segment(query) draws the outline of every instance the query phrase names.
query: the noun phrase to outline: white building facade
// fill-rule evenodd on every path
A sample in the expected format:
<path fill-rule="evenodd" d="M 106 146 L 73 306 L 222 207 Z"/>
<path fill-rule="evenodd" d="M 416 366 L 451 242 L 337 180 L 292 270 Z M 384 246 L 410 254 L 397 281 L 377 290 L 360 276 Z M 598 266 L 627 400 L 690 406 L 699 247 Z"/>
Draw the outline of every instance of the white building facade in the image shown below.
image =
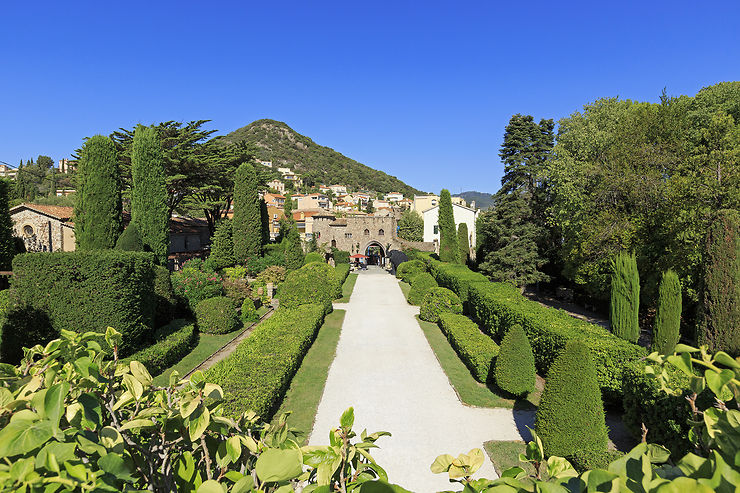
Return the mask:
<path fill-rule="evenodd" d="M 465 223 L 468 229 L 469 241 L 470 246 L 474 249 L 476 244 L 476 220 L 480 211 L 456 204 L 452 204 L 454 218 L 456 231 L 460 223 Z M 435 206 L 422 212 L 424 223 L 424 227 L 423 242 L 435 242 L 439 243 L 440 238 L 438 220 L 439 210 L 439 206 Z"/>

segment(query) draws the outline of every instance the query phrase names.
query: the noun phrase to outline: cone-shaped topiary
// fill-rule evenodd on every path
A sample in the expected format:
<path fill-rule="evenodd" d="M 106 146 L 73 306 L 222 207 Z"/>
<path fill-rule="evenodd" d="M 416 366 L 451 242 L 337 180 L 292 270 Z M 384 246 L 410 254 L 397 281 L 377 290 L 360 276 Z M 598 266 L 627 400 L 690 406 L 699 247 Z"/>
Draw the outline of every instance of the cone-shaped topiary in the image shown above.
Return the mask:
<path fill-rule="evenodd" d="M 499 388 L 512 395 L 520 398 L 535 390 L 535 362 L 531 346 L 525 332 L 520 325 L 516 324 L 510 328 L 504 337 L 501 344 L 495 367 L 495 381 Z"/>
<path fill-rule="evenodd" d="M 244 163 L 239 166 L 234 176 L 233 211 L 232 227 L 235 259 L 239 264 L 244 263 L 248 260 L 260 256 L 262 248 L 262 216 L 258 194 L 259 182 L 253 166 L 248 163 Z"/>
<path fill-rule="evenodd" d="M 440 247 L 439 256 L 441 261 L 455 263 L 459 262 L 459 249 L 450 192 L 444 188 L 440 194 L 438 217 L 440 240 Z"/>
<path fill-rule="evenodd" d="M 607 448 L 608 438 L 601 392 L 596 377 L 594 365 L 589 350 L 582 342 L 571 340 L 550 368 L 536 416 L 535 429 L 543 443 L 545 455 L 550 456 L 568 457 L 580 451 L 595 452 L 605 452 Z"/>
<path fill-rule="evenodd" d="M 231 298 L 219 296 L 202 300 L 196 307 L 195 311 L 197 322 L 200 332 L 212 334 L 223 334 L 231 332 L 239 328 L 239 319 L 235 309 L 233 300 Z"/>
<path fill-rule="evenodd" d="M 470 244 L 467 223 L 460 223 L 458 226 L 457 237 L 458 235 L 459 259 L 459 263 L 466 265 L 469 259 L 470 249 Z"/>
<path fill-rule="evenodd" d="M 614 334 L 623 339 L 636 343 L 639 338 L 639 301 L 640 293 L 639 276 L 635 256 L 621 251 L 612 261 L 610 315 L 611 329 Z"/>
<path fill-rule="evenodd" d="M 232 233 L 232 225 L 231 220 L 225 219 L 220 222 L 216 228 L 211 247 L 211 252 L 208 258 L 211 262 L 211 266 L 215 269 L 222 269 L 228 267 L 234 266 L 236 262 L 234 254 L 234 249 Z"/>
<path fill-rule="evenodd" d="M 427 291 L 420 308 L 420 318 L 423 320 L 436 323 L 439 319 L 439 315 L 442 313 L 462 314 L 462 304 L 458 296 L 449 289 L 441 287 L 432 287 Z"/>
<path fill-rule="evenodd" d="M 662 354 L 672 354 L 679 339 L 680 326 L 682 307 L 682 294 L 680 281 L 676 273 L 672 269 L 663 273 L 659 289 L 659 295 L 655 325 L 652 344 L 652 350 L 660 352 Z"/>
<path fill-rule="evenodd" d="M 126 251 L 144 251 L 144 245 L 138 228 L 135 223 L 130 223 L 128 227 L 123 232 L 119 237 L 114 248 L 117 250 Z"/>
<path fill-rule="evenodd" d="M 411 279 L 411 288 L 408 295 L 408 302 L 413 305 L 420 305 L 423 301 L 424 297 L 429 289 L 439 286 L 436 281 L 428 272 L 424 272 L 417 275 Z"/>
<path fill-rule="evenodd" d="M 240 318 L 244 325 L 248 325 L 252 323 L 257 322 L 260 318 L 256 310 L 254 301 L 249 298 L 245 298 L 241 307 L 241 311 Z"/>
<path fill-rule="evenodd" d="M 13 223 L 9 211 L 9 200 L 10 181 L 6 179 L 0 179 L 0 269 L 8 271 L 11 270 L 11 263 L 14 256 L 17 252 L 16 245 L 16 241 L 13 235 Z"/>
<path fill-rule="evenodd" d="M 285 262 L 287 270 L 295 270 L 299 268 L 303 265 L 304 255 L 299 233 L 295 224 L 287 224 L 286 227 L 287 231 L 285 234 Z"/>

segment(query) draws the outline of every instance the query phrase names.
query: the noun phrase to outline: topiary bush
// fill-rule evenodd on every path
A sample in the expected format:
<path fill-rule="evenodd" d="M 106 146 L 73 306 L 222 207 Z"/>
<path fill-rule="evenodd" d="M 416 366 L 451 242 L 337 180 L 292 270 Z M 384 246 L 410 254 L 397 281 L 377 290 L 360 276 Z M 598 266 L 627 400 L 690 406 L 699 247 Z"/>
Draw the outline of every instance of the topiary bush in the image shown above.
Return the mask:
<path fill-rule="evenodd" d="M 622 452 L 614 450 L 598 451 L 590 451 L 580 450 L 568 457 L 568 460 L 579 473 L 582 473 L 588 470 L 599 469 L 607 470 L 610 463 L 623 457 L 625 454 Z"/>
<path fill-rule="evenodd" d="M 677 275 L 673 270 L 669 270 L 663 273 L 659 288 L 659 294 L 655 324 L 651 349 L 662 354 L 672 354 L 680 336 L 680 327 L 682 307 L 682 298 L 681 285 Z"/>
<path fill-rule="evenodd" d="M 581 451 L 598 453 L 607 451 L 608 438 L 601 392 L 597 381 L 593 362 L 587 347 L 581 341 L 569 341 L 562 353 L 556 359 L 549 371 L 540 403 L 536 414 L 535 429 L 543 444 L 546 456 L 570 457 Z"/>
<path fill-rule="evenodd" d="M 345 264 L 349 264 L 350 252 L 346 251 L 340 250 L 334 247 L 332 250 L 332 255 L 335 261 L 335 265 Z"/>
<path fill-rule="evenodd" d="M 408 303 L 415 305 L 421 305 L 428 290 L 439 285 L 429 273 L 424 272 L 416 275 L 411 281 L 411 288 L 408 294 Z"/>
<path fill-rule="evenodd" d="M 528 339 L 522 327 L 517 324 L 510 328 L 502 340 L 499 353 L 495 367 L 495 381 L 498 387 L 509 394 L 518 397 L 522 397 L 534 391 L 536 374 L 534 356 Z"/>
<path fill-rule="evenodd" d="M 299 269 L 289 273 L 278 289 L 278 298 L 282 307 L 293 308 L 306 304 L 322 304 L 325 308 L 325 313 L 330 313 L 332 309 L 332 302 L 337 292 L 337 282 L 333 268 L 324 262 L 313 262 L 304 266 Z"/>
<path fill-rule="evenodd" d="M 610 320 L 612 332 L 619 337 L 628 341 L 636 343 L 640 336 L 639 321 L 639 306 L 640 290 L 639 277 L 635 255 L 620 252 L 612 262 L 610 310 Z"/>
<path fill-rule="evenodd" d="M 244 325 L 248 325 L 257 322 L 260 318 L 256 310 L 254 301 L 248 298 L 243 301 L 241 306 L 241 310 L 240 319 Z"/>
<path fill-rule="evenodd" d="M 144 251 L 144 244 L 136 224 L 131 223 L 123 232 L 119 237 L 114 248 L 120 251 L 133 251 L 140 252 Z"/>
<path fill-rule="evenodd" d="M 193 322 L 180 319 L 173 321 L 155 332 L 155 343 L 141 350 L 127 358 L 122 362 L 138 361 L 146 366 L 152 376 L 158 375 L 179 361 L 188 354 L 198 341 L 198 333 Z"/>
<path fill-rule="evenodd" d="M 305 265 L 312 262 L 325 262 L 325 259 L 323 255 L 317 252 L 310 252 L 305 255 L 304 260 L 304 265 Z"/>
<path fill-rule="evenodd" d="M 154 290 L 155 302 L 154 327 L 158 328 L 168 324 L 173 320 L 178 301 L 172 286 L 170 271 L 165 267 L 158 265 L 154 265 Z"/>
<path fill-rule="evenodd" d="M 447 288 L 455 292 L 463 303 L 468 302 L 468 292 L 470 284 L 476 282 L 488 282 L 488 279 L 483 275 L 470 269 L 464 265 L 445 263 L 429 258 L 429 270 L 432 275 L 440 286 Z"/>
<path fill-rule="evenodd" d="M 438 324 L 441 329 L 460 358 L 468 368 L 475 379 L 484 384 L 492 379 L 491 369 L 499 353 L 499 347 L 492 339 L 481 332 L 476 324 L 464 315 L 449 313 L 440 313 Z"/>
<path fill-rule="evenodd" d="M 396 270 L 396 277 L 401 280 L 405 282 L 411 282 L 411 280 L 419 274 L 427 272 L 426 265 L 422 262 L 418 260 L 412 260 L 401 263 Z"/>
<path fill-rule="evenodd" d="M 220 296 L 207 299 L 198 303 L 195 312 L 199 330 L 204 333 L 217 334 L 223 334 L 232 332 L 239 328 L 239 319 L 235 309 L 233 299 L 226 297 Z"/>
<path fill-rule="evenodd" d="M 221 269 L 235 265 L 236 261 L 234 253 L 234 247 L 232 234 L 232 222 L 228 219 L 223 219 L 216 227 L 211 246 L 211 251 L 208 258 L 212 263 L 214 269 Z"/>
<path fill-rule="evenodd" d="M 448 289 L 440 287 L 432 287 L 427 292 L 421 305 L 420 312 L 420 318 L 423 320 L 436 323 L 439 319 L 440 313 L 449 313 L 462 314 L 462 305 L 457 295 Z"/>

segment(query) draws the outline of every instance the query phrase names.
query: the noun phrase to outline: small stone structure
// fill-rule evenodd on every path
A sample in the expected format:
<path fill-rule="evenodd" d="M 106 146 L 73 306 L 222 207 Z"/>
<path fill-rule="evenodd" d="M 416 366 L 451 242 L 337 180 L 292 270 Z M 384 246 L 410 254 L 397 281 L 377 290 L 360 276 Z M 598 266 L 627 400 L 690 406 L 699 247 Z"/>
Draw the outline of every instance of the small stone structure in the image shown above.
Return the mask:
<path fill-rule="evenodd" d="M 75 244 L 74 225 L 70 220 L 73 213 L 72 207 L 38 205 L 34 204 L 22 204 L 10 210 L 13 226 L 14 235 L 22 239 L 27 251 L 31 252 L 46 251 L 50 252 L 59 251 L 75 251 Z"/>

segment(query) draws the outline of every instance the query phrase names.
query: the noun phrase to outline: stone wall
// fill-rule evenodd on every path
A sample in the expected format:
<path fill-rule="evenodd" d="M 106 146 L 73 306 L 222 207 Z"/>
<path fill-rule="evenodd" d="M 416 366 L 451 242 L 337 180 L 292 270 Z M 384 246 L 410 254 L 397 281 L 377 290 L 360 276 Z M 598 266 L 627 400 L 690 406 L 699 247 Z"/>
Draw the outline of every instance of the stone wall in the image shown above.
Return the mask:
<path fill-rule="evenodd" d="M 25 209 L 12 215 L 14 235 L 22 239 L 27 251 L 73 251 L 75 247 L 74 230 L 58 220 L 31 210 Z"/>

